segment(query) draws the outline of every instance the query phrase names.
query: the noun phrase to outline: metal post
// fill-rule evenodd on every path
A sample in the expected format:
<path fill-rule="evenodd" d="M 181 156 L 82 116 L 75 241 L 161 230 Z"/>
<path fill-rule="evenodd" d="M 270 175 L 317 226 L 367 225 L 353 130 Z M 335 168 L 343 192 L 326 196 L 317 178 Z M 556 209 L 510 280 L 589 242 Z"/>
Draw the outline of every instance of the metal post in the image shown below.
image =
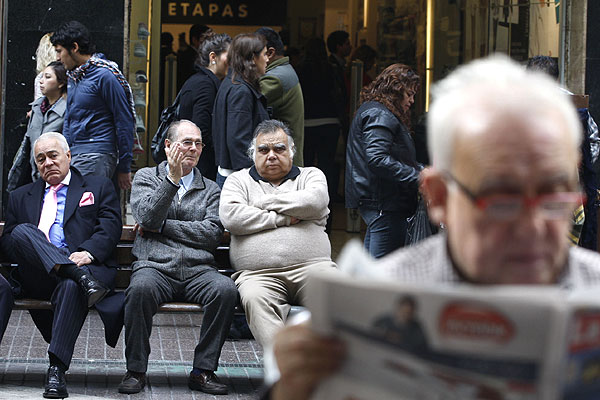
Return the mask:
<path fill-rule="evenodd" d="M 174 54 L 169 54 L 166 58 L 165 66 L 165 70 L 164 103 L 165 108 L 172 104 L 177 94 L 177 58 Z"/>
<path fill-rule="evenodd" d="M 7 53 L 7 5 L 5 0 L 0 0 L 0 133 L 1 137 L 0 142 L 0 165 L 3 165 L 4 146 L 5 138 L 5 123 L 6 87 L 6 75 Z M 0 213 L 4 220 L 3 209 L 4 210 L 2 196 L 0 193 Z M 0 188 L 3 188 L 3 174 L 0 174 Z"/>
<path fill-rule="evenodd" d="M 351 78 L 350 101 L 350 115 L 353 115 L 358 107 L 360 98 L 360 92 L 363 86 L 362 78 L 363 76 L 363 63 L 359 60 L 354 60 L 351 65 Z M 346 232 L 360 233 L 361 221 L 360 215 L 357 209 L 347 209 L 347 217 Z"/>
<path fill-rule="evenodd" d="M 567 9 L 570 5 L 568 0 L 560 0 L 559 29 L 559 80 L 560 84 L 566 87 L 567 66 L 569 65 L 570 54 L 569 53 L 570 31 L 570 21 L 567 20 L 570 13 L 568 13 Z"/>

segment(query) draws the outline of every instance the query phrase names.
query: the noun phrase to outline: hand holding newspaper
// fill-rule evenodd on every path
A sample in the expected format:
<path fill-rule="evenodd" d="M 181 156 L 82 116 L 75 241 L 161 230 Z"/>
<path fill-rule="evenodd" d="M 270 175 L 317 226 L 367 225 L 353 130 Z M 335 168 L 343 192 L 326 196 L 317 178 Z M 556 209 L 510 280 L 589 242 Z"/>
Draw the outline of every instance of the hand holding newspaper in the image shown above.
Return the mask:
<path fill-rule="evenodd" d="M 494 399 L 518 400 L 541 399 L 600 399 L 600 298 L 597 291 L 569 292 L 553 287 L 448 285 L 425 286 L 407 285 L 387 280 L 376 269 L 374 262 L 357 242 L 346 246 L 338 262 L 343 274 L 326 274 L 313 277 L 308 286 L 307 305 L 312 312 L 312 327 L 323 334 L 336 335 L 346 341 L 349 356 L 340 372 L 322 384 L 314 395 L 314 399 L 428 399 Z"/>

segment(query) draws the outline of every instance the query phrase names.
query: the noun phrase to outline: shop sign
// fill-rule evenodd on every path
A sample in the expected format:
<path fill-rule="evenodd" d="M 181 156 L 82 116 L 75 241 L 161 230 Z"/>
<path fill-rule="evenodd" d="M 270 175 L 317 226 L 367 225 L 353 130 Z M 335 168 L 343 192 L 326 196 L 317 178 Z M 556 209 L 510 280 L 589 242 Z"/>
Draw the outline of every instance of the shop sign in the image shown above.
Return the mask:
<path fill-rule="evenodd" d="M 251 1 L 221 0 L 180 0 L 178 1 L 161 1 L 162 15 L 161 17 L 162 23 L 176 23 L 191 24 L 196 23 L 230 25 L 281 25 L 285 23 L 286 19 L 286 1 L 281 0 L 275 1 L 265 1 L 255 0 Z"/>

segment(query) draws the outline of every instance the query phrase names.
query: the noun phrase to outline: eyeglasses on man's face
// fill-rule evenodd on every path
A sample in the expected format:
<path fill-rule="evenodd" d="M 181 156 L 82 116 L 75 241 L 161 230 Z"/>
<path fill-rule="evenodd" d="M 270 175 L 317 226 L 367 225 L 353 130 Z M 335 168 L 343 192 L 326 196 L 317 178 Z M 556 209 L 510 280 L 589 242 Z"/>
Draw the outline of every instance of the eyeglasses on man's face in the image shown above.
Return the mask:
<path fill-rule="evenodd" d="M 198 141 L 184 140 L 186 141 L 182 141 L 178 142 L 185 148 L 188 149 L 194 146 L 199 149 L 204 147 L 205 145 L 202 141 Z"/>
<path fill-rule="evenodd" d="M 518 218 L 526 208 L 533 208 L 537 209 L 541 216 L 549 220 L 557 220 L 566 218 L 571 216 L 577 206 L 585 202 L 585 198 L 581 193 L 577 192 L 560 191 L 548 193 L 543 193 L 533 197 L 528 197 L 518 194 L 501 194 L 479 195 L 474 193 L 458 180 L 451 174 L 447 172 L 445 175 L 447 179 L 455 184 L 474 204 L 479 209 L 488 217 L 499 220 L 509 220 Z"/>

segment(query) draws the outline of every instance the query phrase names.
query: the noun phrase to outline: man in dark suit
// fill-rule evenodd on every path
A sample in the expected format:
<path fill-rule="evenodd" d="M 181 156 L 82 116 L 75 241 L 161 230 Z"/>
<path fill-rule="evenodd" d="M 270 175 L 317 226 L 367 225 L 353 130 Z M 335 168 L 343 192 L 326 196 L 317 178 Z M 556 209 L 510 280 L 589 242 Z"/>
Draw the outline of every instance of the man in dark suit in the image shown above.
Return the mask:
<path fill-rule="evenodd" d="M 13 308 L 14 300 L 11 286 L 5 278 L 0 274 L 0 344 L 8 323 Z"/>
<path fill-rule="evenodd" d="M 64 374 L 70 363 L 75 343 L 90 307 L 95 305 L 105 325 L 107 343 L 112 346 L 116 344 L 123 322 L 123 295 L 106 297 L 113 285 L 117 264 L 112 254 L 120 237 L 122 226 L 119 203 L 112 183 L 104 177 L 84 177 L 75 169 L 70 167 L 71 154 L 65 138 L 60 133 L 45 133 L 35 142 L 33 154 L 42 179 L 17 189 L 10 194 L 4 232 L 0 242 L 1 250 L 18 266 L 15 280 L 26 297 L 52 301 L 52 310 L 30 310 L 33 320 L 45 339 L 50 345 L 48 351 L 50 364 L 46 378 L 44 398 L 62 398 L 68 396 Z M 6 285 L 0 285 L 0 291 L 5 290 Z"/>

